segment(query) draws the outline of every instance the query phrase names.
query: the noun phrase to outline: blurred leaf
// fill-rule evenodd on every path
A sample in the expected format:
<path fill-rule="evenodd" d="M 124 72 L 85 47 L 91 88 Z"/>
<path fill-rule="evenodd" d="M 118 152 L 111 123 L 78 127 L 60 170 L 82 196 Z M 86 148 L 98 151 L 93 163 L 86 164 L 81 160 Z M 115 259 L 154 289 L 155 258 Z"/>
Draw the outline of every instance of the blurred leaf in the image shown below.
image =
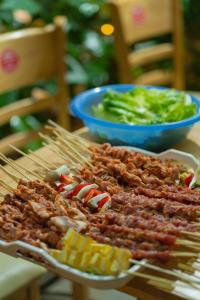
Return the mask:
<path fill-rule="evenodd" d="M 13 116 L 10 121 L 10 125 L 14 133 L 15 132 L 26 132 L 32 130 L 39 130 L 41 128 L 41 124 L 35 117 L 31 116 L 20 116 L 22 117 L 17 116 Z"/>
<path fill-rule="evenodd" d="M 27 125 L 30 130 L 39 130 L 41 128 L 42 124 L 33 116 L 29 115 L 30 116 L 25 116 L 25 121 Z"/>
<path fill-rule="evenodd" d="M 95 4 L 96 3 L 91 4 L 93 3 L 84 2 L 86 3 L 82 3 L 79 8 L 80 12 L 87 17 L 90 17 L 97 13 L 99 10 L 99 5 Z"/>
<path fill-rule="evenodd" d="M 45 90 L 49 92 L 50 94 L 55 95 L 57 92 L 58 88 L 56 80 L 48 80 L 50 81 L 46 81 L 42 82 L 44 81 L 38 82 L 39 83 L 35 86 L 37 87 L 41 87 L 40 88 Z"/>
<path fill-rule="evenodd" d="M 40 5 L 39 1 L 33 0 L 4 0 L 1 5 L 1 9 L 5 10 L 9 10 L 13 11 L 19 9 L 25 10 L 29 12 L 34 15 L 39 13 L 41 10 L 41 3 Z"/>
<path fill-rule="evenodd" d="M 189 9 L 190 1 L 191 0 L 183 0 L 183 7 L 185 12 L 187 13 Z"/>
<path fill-rule="evenodd" d="M 137 78 L 143 74 L 144 74 L 145 70 L 144 67 L 140 66 L 133 68 L 132 72 L 133 76 L 133 78 Z"/>
<path fill-rule="evenodd" d="M 12 25 L 13 20 L 13 16 L 12 16 L 11 12 L 1 10 L 1 4 L 0 7 L 0 23 L 3 24 L 7 24 Z M 6 29 L 4 26 L 4 30 Z"/>
<path fill-rule="evenodd" d="M 90 31 L 86 32 L 85 33 L 83 45 L 88 49 L 96 56 L 102 56 L 103 54 L 103 41 L 100 36 L 96 32 Z"/>
<path fill-rule="evenodd" d="M 43 147 L 43 141 L 41 139 L 37 139 L 37 140 L 32 141 L 34 142 L 29 142 L 23 149 L 23 151 L 27 153 L 30 148 L 33 152 L 34 151 L 42 147 Z"/>
<path fill-rule="evenodd" d="M 40 129 L 42 125 L 41 124 L 35 117 L 31 116 L 23 116 L 21 117 L 17 116 L 13 116 L 10 121 L 10 125 L 13 132 L 17 133 L 18 132 L 27 132 L 33 130 L 38 130 Z M 28 143 L 23 149 L 26 153 L 28 149 L 34 150 L 33 151 L 38 149 L 42 147 L 42 141 L 39 137 L 38 139 Z"/>
<path fill-rule="evenodd" d="M 89 63 L 85 64 L 85 68 L 89 77 L 89 81 L 92 83 L 92 86 L 99 86 L 104 84 L 108 81 L 109 75 L 107 71 L 105 62 L 101 61 L 98 62 L 96 59 L 96 63 L 93 63 L 93 61 L 89 61 L 87 62 Z"/>
<path fill-rule="evenodd" d="M 67 74 L 66 75 L 66 80 L 67 80 L 69 84 L 87 84 L 88 82 L 88 76 L 81 64 L 75 59 L 71 56 L 68 55 L 66 59 L 66 60 L 68 63 L 69 69 Z"/>
<path fill-rule="evenodd" d="M 0 107 L 7 105 L 11 103 L 16 102 L 16 101 L 18 98 L 18 93 L 17 91 L 13 91 L 11 92 L 5 93 L 0 95 Z"/>

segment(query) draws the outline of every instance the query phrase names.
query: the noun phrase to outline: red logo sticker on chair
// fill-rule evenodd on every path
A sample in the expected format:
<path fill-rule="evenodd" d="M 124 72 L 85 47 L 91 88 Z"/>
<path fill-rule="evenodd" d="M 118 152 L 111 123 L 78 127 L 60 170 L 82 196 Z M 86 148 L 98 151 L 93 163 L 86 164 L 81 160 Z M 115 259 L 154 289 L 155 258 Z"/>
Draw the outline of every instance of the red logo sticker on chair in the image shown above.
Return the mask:
<path fill-rule="evenodd" d="M 132 13 L 132 18 L 134 23 L 139 25 L 144 23 L 146 17 L 146 13 L 144 7 L 140 6 L 135 6 L 134 8 L 133 6 Z"/>
<path fill-rule="evenodd" d="M 19 61 L 19 57 L 17 53 L 11 49 L 7 49 L 3 51 L 3 52 L 0 56 L 0 64 L 3 70 L 8 73 L 13 72 L 15 71 L 18 65 Z"/>

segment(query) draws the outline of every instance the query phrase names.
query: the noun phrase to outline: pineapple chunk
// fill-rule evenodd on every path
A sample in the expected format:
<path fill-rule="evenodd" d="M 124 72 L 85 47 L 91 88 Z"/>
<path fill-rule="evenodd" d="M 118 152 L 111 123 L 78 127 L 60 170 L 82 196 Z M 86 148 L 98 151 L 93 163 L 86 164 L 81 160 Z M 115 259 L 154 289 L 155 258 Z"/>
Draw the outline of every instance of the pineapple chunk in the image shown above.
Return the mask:
<path fill-rule="evenodd" d="M 61 252 L 60 250 L 55 249 L 51 249 L 50 251 L 50 255 L 56 259 L 59 260 L 59 259 Z"/>
<path fill-rule="evenodd" d="M 76 250 L 72 250 L 72 252 L 71 250 L 67 259 L 67 264 L 68 264 L 73 267 L 75 268 L 79 268 L 80 262 L 80 255 Z"/>
<path fill-rule="evenodd" d="M 65 264 L 67 264 L 73 267 L 81 270 L 85 272 L 90 272 L 95 273 L 101 275 L 116 275 L 123 271 L 127 270 L 130 265 L 131 252 L 129 250 L 108 245 L 98 243 L 91 238 L 83 236 L 83 235 L 78 233 L 71 227 L 63 239 L 63 246 L 64 246 L 62 251 L 51 249 L 50 254 L 59 261 Z"/>

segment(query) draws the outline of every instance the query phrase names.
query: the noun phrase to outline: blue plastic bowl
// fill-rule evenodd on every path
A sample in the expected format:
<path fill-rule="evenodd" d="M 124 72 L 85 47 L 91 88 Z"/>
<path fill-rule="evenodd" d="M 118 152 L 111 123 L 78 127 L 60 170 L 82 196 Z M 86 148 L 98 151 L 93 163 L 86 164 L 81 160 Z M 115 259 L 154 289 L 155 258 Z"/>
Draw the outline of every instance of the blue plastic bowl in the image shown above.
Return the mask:
<path fill-rule="evenodd" d="M 148 125 L 130 125 L 110 122 L 94 117 L 92 110 L 93 105 L 101 102 L 103 96 L 108 89 L 111 89 L 122 93 L 130 90 L 136 88 L 136 86 L 128 84 L 114 84 L 91 89 L 84 92 L 75 97 L 71 103 L 70 108 L 73 115 L 81 119 L 88 128 L 92 134 L 99 138 L 100 142 L 109 142 L 114 145 L 125 145 L 134 146 L 145 149 L 155 151 L 163 150 L 171 147 L 181 141 L 185 139 L 186 136 L 196 122 L 200 121 L 200 101 L 195 97 L 191 95 L 192 102 L 197 106 L 197 113 L 193 117 L 180 121 L 171 123 Z M 162 89 L 159 87 L 145 86 L 146 89 Z"/>

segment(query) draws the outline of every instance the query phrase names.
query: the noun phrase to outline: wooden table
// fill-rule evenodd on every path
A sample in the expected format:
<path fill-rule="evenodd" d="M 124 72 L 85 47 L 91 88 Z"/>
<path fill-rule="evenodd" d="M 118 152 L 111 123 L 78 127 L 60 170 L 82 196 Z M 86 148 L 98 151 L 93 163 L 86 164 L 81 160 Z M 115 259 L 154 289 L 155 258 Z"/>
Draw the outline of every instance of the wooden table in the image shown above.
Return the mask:
<path fill-rule="evenodd" d="M 175 300 L 182 299 L 182 298 L 160 291 L 147 284 L 144 279 L 135 278 L 129 282 L 127 286 L 119 290 L 128 294 L 136 297 L 141 300 Z M 200 125 L 196 125 L 188 136 L 188 138 L 183 142 L 174 148 L 191 153 L 200 158 Z M 73 287 L 73 300 L 88 300 L 88 292 L 87 287 L 81 285 L 74 282 Z M 62 160 L 56 157 L 51 151 L 45 147 L 37 151 L 37 154 L 46 158 L 48 158 L 49 161 L 62 164 Z M 21 157 L 18 161 L 27 167 L 31 170 L 38 169 L 33 161 L 32 163 L 27 157 Z M 88 133 L 87 129 L 83 128 L 83 129 L 76 131 L 79 135 L 93 141 L 93 139 L 89 133 Z M 15 185 L 11 178 L 6 175 L 0 171 L 0 175 L 3 175 L 7 183 Z M 10 169 L 9 165 L 7 168 Z"/>

